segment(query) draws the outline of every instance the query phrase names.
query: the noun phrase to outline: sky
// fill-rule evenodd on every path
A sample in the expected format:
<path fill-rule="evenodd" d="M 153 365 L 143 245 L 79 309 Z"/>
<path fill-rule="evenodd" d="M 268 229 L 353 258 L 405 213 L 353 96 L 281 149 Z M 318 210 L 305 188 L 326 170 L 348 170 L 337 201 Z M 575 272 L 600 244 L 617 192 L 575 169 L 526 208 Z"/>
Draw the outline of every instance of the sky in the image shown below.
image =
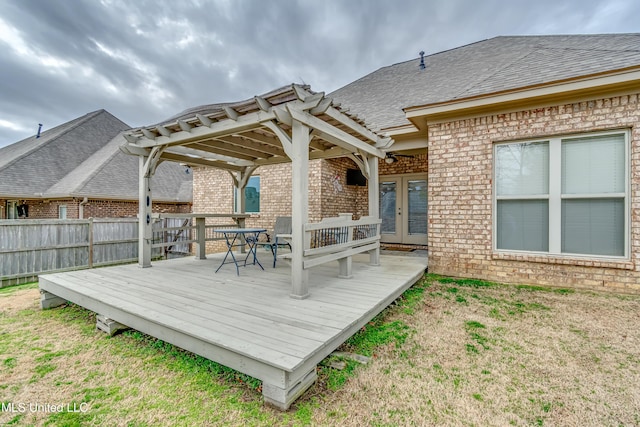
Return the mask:
<path fill-rule="evenodd" d="M 308 83 L 313 90 L 329 93 L 384 66 L 417 58 L 421 50 L 431 54 L 501 35 L 640 33 L 640 0 L 528 0 L 215 0 L 0 0 L 0 148 L 36 134 L 40 122 L 46 130 L 95 110 L 105 109 L 132 127 L 157 123 L 185 109 L 204 104 L 244 100 L 291 83 Z"/>

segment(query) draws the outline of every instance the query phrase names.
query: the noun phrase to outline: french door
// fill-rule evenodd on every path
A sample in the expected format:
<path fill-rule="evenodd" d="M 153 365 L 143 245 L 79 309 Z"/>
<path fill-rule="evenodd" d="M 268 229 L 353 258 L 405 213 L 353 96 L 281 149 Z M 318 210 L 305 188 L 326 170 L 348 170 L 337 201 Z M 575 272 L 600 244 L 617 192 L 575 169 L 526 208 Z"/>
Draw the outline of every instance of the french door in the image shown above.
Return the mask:
<path fill-rule="evenodd" d="M 423 173 L 418 175 L 397 175 L 381 176 L 379 184 L 380 215 L 382 220 L 381 231 L 381 242 L 386 243 L 419 244 L 427 245 L 427 176 Z"/>

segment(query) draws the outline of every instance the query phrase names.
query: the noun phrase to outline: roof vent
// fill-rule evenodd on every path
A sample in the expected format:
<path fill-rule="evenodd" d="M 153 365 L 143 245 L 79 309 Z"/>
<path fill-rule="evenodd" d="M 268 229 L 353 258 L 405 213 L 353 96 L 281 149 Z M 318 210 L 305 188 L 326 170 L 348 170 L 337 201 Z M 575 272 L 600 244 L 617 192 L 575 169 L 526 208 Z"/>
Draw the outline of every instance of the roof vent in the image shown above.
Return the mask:
<path fill-rule="evenodd" d="M 39 126 L 37 133 L 36 138 L 39 138 L 41 134 L 41 131 L 43 124 L 40 123 Z"/>
<path fill-rule="evenodd" d="M 420 69 L 423 69 L 423 71 L 426 67 L 424 60 L 424 56 L 425 52 L 424 51 L 420 51 L 419 53 L 421 58 L 420 61 Z"/>

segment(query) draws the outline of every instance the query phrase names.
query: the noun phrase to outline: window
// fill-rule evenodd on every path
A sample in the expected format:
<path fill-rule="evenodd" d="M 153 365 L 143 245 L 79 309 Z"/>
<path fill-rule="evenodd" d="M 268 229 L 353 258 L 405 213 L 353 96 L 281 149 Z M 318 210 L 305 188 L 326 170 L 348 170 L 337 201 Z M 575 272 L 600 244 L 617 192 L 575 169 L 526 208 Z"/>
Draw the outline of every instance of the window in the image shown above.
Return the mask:
<path fill-rule="evenodd" d="M 17 206 L 18 202 L 14 201 L 7 201 L 6 206 L 6 218 L 9 219 L 17 219 L 18 217 Z"/>
<path fill-rule="evenodd" d="M 495 249 L 500 250 L 510 250 L 565 254 L 623 257 L 627 255 L 628 216 L 628 132 L 612 132 L 527 142 L 496 144 L 494 148 L 495 160 Z"/>
<path fill-rule="evenodd" d="M 65 205 L 59 205 L 58 207 L 59 215 L 59 219 L 67 219 L 67 206 Z"/>
<path fill-rule="evenodd" d="M 245 188 L 245 213 L 256 213 L 260 212 L 260 176 L 251 176 Z M 234 209 L 237 213 L 238 209 L 237 189 L 234 192 Z"/>

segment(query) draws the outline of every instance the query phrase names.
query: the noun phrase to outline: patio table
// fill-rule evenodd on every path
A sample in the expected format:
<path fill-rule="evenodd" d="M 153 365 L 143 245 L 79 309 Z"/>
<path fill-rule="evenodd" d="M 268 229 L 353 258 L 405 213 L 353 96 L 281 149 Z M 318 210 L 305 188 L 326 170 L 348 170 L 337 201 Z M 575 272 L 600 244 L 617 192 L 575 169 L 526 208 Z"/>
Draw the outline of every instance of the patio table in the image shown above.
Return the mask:
<path fill-rule="evenodd" d="M 227 248 L 227 251 L 222 262 L 215 272 L 216 274 L 224 264 L 235 263 L 237 275 L 239 275 L 239 266 L 246 266 L 250 256 L 253 256 L 253 265 L 257 264 L 263 271 L 264 269 L 257 257 L 256 249 L 258 238 L 261 233 L 266 233 L 267 229 L 255 228 L 228 228 L 226 229 L 214 229 L 213 231 L 224 235 Z M 242 247 L 246 244 L 248 246 L 249 250 L 242 265 L 240 264 L 241 260 L 236 259 L 232 249 L 235 247 Z M 228 255 L 231 255 L 232 261 L 227 262 Z"/>

